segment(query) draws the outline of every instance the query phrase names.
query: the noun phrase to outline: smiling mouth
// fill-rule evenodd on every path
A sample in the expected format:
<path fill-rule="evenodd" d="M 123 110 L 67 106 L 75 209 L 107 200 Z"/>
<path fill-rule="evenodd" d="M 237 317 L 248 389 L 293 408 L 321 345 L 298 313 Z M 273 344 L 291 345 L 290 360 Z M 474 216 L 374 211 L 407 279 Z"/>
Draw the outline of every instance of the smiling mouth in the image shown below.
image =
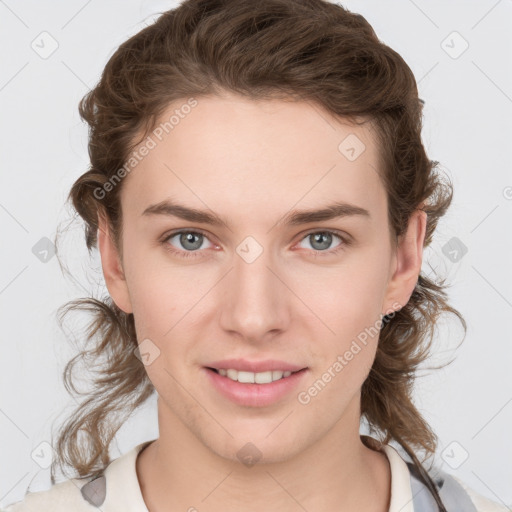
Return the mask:
<path fill-rule="evenodd" d="M 291 375 L 305 371 L 307 368 L 292 372 L 293 371 L 286 371 L 276 370 L 260 372 L 252 372 L 233 369 L 220 369 L 209 367 L 206 368 L 216 373 L 233 381 L 236 381 L 240 383 L 251 384 L 269 384 L 276 381 L 287 378 Z"/>

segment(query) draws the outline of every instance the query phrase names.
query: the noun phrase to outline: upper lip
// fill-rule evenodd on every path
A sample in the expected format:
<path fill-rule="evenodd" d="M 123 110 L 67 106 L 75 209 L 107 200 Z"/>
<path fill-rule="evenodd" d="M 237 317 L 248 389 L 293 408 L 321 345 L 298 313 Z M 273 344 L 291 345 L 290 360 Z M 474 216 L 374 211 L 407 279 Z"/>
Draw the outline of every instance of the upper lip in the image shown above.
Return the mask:
<path fill-rule="evenodd" d="M 284 361 L 278 360 L 251 361 L 239 358 L 237 359 L 226 359 L 212 362 L 205 366 L 208 367 L 218 369 L 235 369 L 241 371 L 246 371 L 255 373 L 278 370 L 295 372 L 303 369 L 306 367 L 298 365 L 292 364 Z"/>

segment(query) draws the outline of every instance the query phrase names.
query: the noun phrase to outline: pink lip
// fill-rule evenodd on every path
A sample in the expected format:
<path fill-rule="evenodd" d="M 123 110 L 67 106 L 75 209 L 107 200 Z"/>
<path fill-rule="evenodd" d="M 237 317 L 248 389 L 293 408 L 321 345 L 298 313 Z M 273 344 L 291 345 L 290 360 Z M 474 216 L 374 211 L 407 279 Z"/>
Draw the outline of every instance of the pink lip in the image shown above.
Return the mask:
<path fill-rule="evenodd" d="M 254 407 L 261 407 L 270 405 L 278 401 L 290 393 L 299 383 L 307 372 L 307 368 L 302 369 L 293 373 L 289 376 L 267 384 L 245 383 L 241 383 L 230 379 L 219 374 L 210 368 L 206 367 L 202 369 L 207 375 L 211 383 L 216 390 L 225 397 L 239 405 Z M 228 368 L 233 368 L 233 366 L 228 366 Z M 230 362 L 230 365 L 234 363 Z"/>
<path fill-rule="evenodd" d="M 212 362 L 204 366 L 211 368 L 220 369 L 234 369 L 243 371 L 247 371 L 255 373 L 278 370 L 296 372 L 306 367 L 291 364 L 284 361 L 276 360 L 254 361 L 250 361 L 238 358 L 240 359 L 229 359 Z"/>

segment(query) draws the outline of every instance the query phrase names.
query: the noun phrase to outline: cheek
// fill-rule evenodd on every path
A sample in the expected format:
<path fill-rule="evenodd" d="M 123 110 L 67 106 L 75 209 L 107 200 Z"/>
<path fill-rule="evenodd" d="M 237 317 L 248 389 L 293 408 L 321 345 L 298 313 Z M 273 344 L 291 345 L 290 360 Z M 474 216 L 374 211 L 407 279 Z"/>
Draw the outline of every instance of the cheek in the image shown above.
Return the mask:
<path fill-rule="evenodd" d="M 191 279 L 193 273 L 189 271 L 184 271 L 177 265 L 172 265 L 167 257 L 163 248 L 145 248 L 130 242 L 130 238 L 126 236 L 126 254 L 130 254 L 125 263 L 125 272 L 138 335 L 146 337 L 163 338 L 166 334 L 193 305 L 194 297 L 197 303 L 197 285 Z"/>
<path fill-rule="evenodd" d="M 388 273 L 385 252 L 380 258 L 376 249 L 358 253 L 352 258 L 347 258 L 345 265 L 332 270 L 325 282 L 329 283 L 324 287 L 320 287 L 312 281 L 305 282 L 308 293 L 308 301 L 315 313 L 308 320 L 308 324 L 317 326 L 311 334 L 316 341 L 312 348 L 316 364 L 311 384 L 322 390 L 322 398 L 316 402 L 325 404 L 332 400 L 339 403 L 347 403 L 359 390 L 371 369 L 377 348 L 381 326 L 381 311 Z M 321 326 L 318 321 L 319 317 L 323 321 Z M 324 334 L 318 335 L 321 330 Z"/>
<path fill-rule="evenodd" d="M 169 286 L 162 277 L 157 278 L 150 273 L 146 273 L 139 275 L 132 275 L 128 283 L 139 340 L 141 336 L 158 339 L 163 338 L 176 322 L 176 312 L 179 301 L 179 295 L 176 290 Z"/>
<path fill-rule="evenodd" d="M 163 363 L 168 368 L 173 367 L 175 372 L 176 360 L 188 365 L 191 348 L 195 342 L 193 338 L 195 320 L 204 318 L 204 308 L 207 303 L 204 299 L 215 280 L 199 272 L 200 266 L 183 268 L 171 264 L 161 255 L 150 260 L 146 255 L 145 260 L 133 253 L 134 257 L 126 266 L 126 275 L 133 311 L 137 336 L 139 343 L 150 340 L 149 346 L 155 345 L 162 358 L 147 368 L 149 375 Z"/>
<path fill-rule="evenodd" d="M 379 276 L 366 275 L 363 279 L 340 279 L 340 292 L 322 297 L 323 307 L 318 309 L 329 329 L 317 327 L 312 334 L 318 343 L 311 345 L 314 363 L 311 378 L 304 388 L 301 403 L 311 403 L 314 414 L 326 414 L 325 410 L 330 409 L 329 415 L 333 418 L 348 406 L 351 401 L 359 392 L 373 364 L 378 344 L 381 325 L 380 304 L 379 298 L 381 291 L 370 278 Z M 311 322 L 318 326 L 318 320 L 311 318 Z M 327 334 L 320 336 L 320 331 Z"/>
<path fill-rule="evenodd" d="M 388 269 L 384 253 L 381 258 L 377 256 L 377 249 L 357 252 L 338 267 L 332 269 L 324 275 L 324 279 L 319 279 L 314 274 L 302 281 L 302 293 L 307 299 L 308 304 L 316 315 L 321 318 L 332 334 L 331 338 L 347 341 L 365 329 L 375 325 L 379 321 L 386 289 Z"/>

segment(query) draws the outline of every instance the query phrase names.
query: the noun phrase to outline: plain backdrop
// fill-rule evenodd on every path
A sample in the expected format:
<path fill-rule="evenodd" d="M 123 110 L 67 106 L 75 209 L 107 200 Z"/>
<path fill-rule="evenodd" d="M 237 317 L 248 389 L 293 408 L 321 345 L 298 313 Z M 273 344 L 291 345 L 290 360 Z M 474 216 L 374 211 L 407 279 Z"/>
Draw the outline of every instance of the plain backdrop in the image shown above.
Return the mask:
<path fill-rule="evenodd" d="M 456 350 L 463 334 L 459 324 L 449 317 L 439 324 L 434 364 L 456 355 L 454 364 L 435 372 L 424 371 L 415 386 L 416 403 L 439 437 L 437 463 L 486 497 L 512 506 L 512 394 L 510 321 L 512 317 L 512 228 L 512 183 L 511 160 L 512 130 L 512 1 L 349 0 L 342 4 L 367 18 L 381 40 L 402 55 L 416 76 L 421 98 L 425 101 L 423 140 L 430 158 L 439 161 L 456 188 L 453 205 L 440 225 L 431 248 L 424 250 L 423 272 L 428 275 L 447 276 L 451 285 L 448 297 L 469 323 L 466 341 Z M 0 428 L 0 504 L 7 504 L 22 498 L 30 483 L 32 491 L 49 488 L 50 429 L 71 411 L 74 403 L 63 387 L 61 376 L 64 365 L 74 352 L 69 340 L 73 333 L 59 330 L 55 315 L 58 307 L 71 299 L 100 293 L 102 285 L 97 255 L 88 258 L 80 223 L 70 225 L 61 256 L 70 272 L 64 275 L 50 242 L 71 216 L 64 203 L 71 184 L 88 168 L 86 125 L 79 120 L 77 105 L 82 96 L 96 83 L 107 60 L 119 44 L 145 26 L 156 14 L 177 5 L 171 1 L 25 1 L 1 0 L 0 5 L 0 53 L 1 160 L 0 217 L 2 232 L 0 303 L 2 326 Z M 157 437 L 156 399 L 151 399 L 118 433 L 112 455 L 117 456 L 143 441 Z"/>

